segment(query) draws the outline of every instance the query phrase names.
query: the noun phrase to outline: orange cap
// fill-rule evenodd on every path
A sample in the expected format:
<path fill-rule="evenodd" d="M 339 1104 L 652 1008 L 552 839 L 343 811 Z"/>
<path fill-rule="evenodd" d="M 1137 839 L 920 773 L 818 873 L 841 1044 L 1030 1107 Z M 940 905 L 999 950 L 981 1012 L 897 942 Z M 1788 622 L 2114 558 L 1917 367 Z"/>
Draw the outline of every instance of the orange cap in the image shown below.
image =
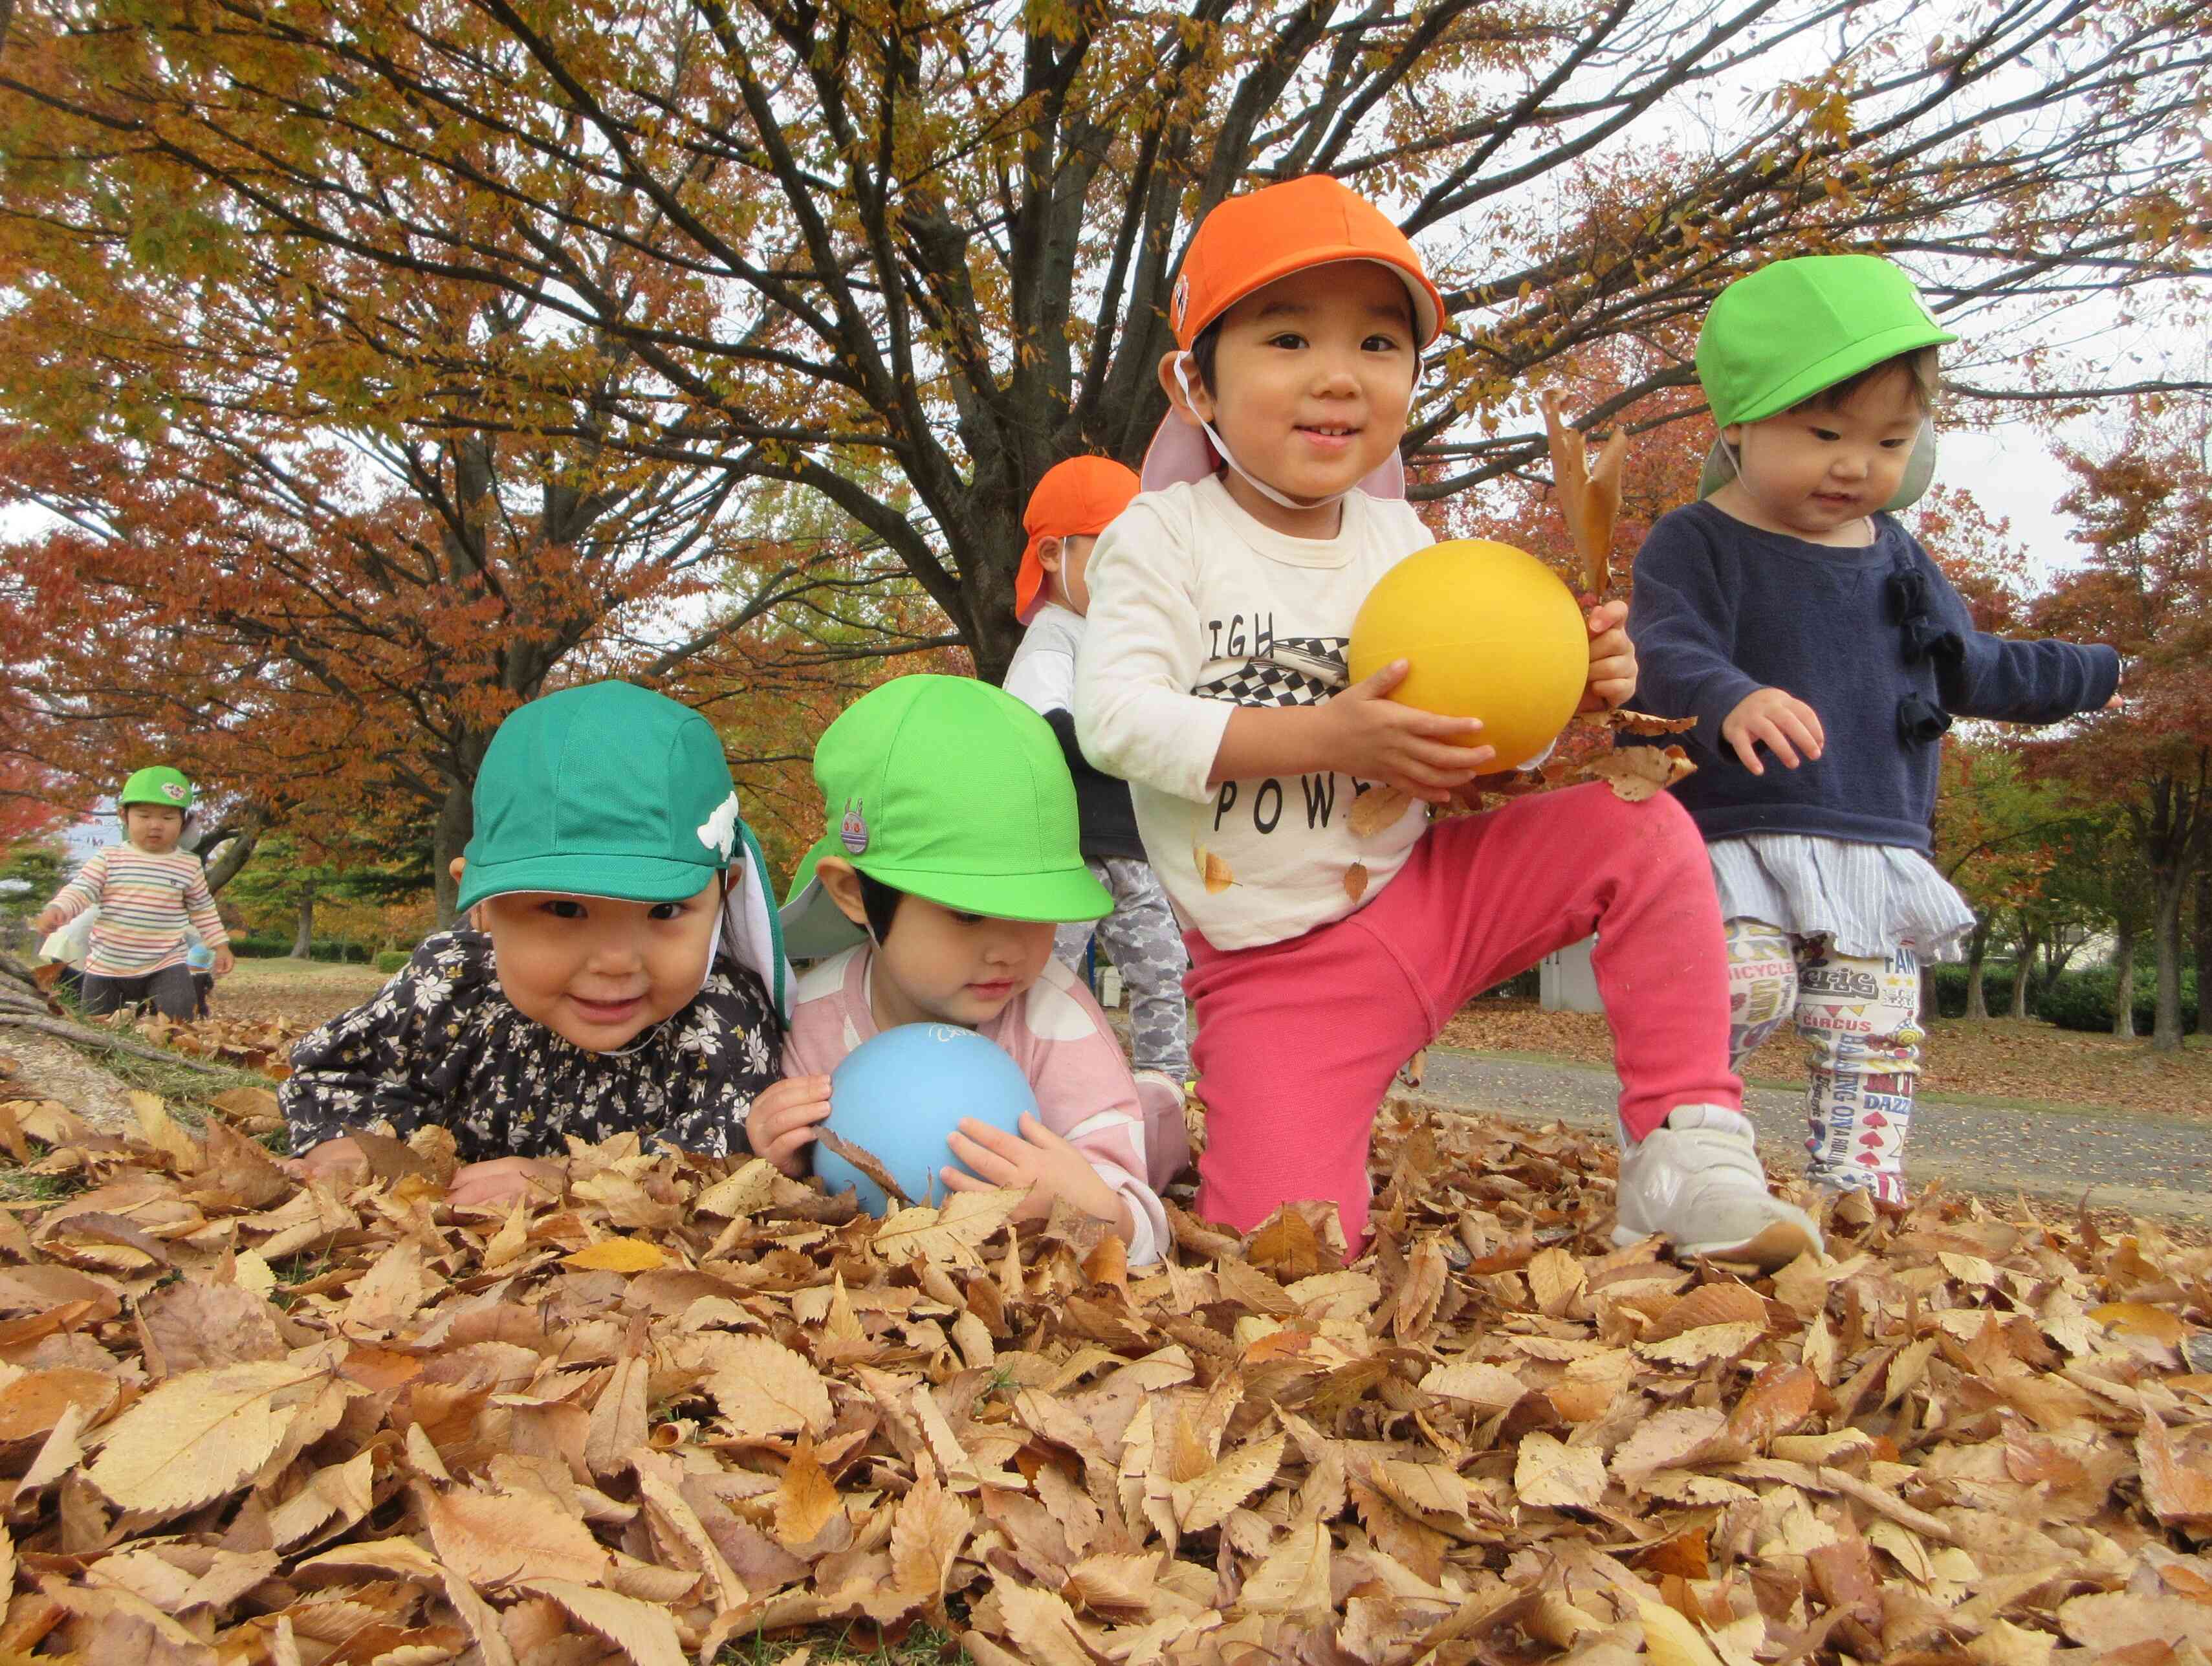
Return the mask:
<path fill-rule="evenodd" d="M 1328 176 L 1316 173 L 1227 198 L 1206 215 L 1190 241 L 1170 301 L 1169 320 L 1179 345 L 1187 351 L 1200 331 L 1243 297 L 1293 272 L 1334 262 L 1367 259 L 1389 266 L 1402 278 L 1412 299 L 1419 346 L 1425 347 L 1440 331 L 1444 311 L 1441 296 L 1424 271 L 1418 253 L 1405 235 L 1369 200 Z"/>
<path fill-rule="evenodd" d="M 1040 545 L 1047 538 L 1093 535 L 1103 531 L 1140 489 L 1138 475 L 1123 464 L 1101 456 L 1079 456 L 1063 460 L 1046 471 L 1031 494 L 1024 514 L 1024 529 L 1029 535 L 1016 581 L 1016 609 L 1018 620 L 1028 623 L 1042 594 L 1044 574 L 1039 557 Z"/>

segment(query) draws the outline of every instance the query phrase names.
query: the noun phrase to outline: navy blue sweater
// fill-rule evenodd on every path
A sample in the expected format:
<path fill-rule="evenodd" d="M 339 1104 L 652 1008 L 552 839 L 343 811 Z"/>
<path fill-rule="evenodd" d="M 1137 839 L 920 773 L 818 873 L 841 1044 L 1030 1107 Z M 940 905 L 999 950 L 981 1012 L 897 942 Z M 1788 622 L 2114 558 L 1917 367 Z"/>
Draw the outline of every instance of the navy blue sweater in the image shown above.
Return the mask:
<path fill-rule="evenodd" d="M 1953 715 L 2045 724 L 2103 706 L 2118 686 L 2119 657 L 2110 647 L 2006 640 L 1976 631 L 1966 605 L 1917 543 L 1888 514 L 1875 516 L 1876 540 L 1865 549 L 1836 549 L 1755 529 L 1703 502 L 1668 514 L 1655 525 L 1636 559 L 1628 628 L 1641 667 L 1634 707 L 1659 714 L 1698 720 L 1684 739 L 1699 769 L 1674 789 L 1707 840 L 1778 831 L 1929 850 L 1941 745 L 1900 737 L 1899 702 L 1912 694 Z M 1779 687 L 1813 707 L 1824 727 L 1825 755 L 1792 771 L 1767 755 L 1764 776 L 1753 776 L 1720 738 L 1722 721 L 1760 686 Z M 1919 654 L 1911 658 L 1893 574 L 1917 574 L 1903 581 L 1925 601 Z"/>

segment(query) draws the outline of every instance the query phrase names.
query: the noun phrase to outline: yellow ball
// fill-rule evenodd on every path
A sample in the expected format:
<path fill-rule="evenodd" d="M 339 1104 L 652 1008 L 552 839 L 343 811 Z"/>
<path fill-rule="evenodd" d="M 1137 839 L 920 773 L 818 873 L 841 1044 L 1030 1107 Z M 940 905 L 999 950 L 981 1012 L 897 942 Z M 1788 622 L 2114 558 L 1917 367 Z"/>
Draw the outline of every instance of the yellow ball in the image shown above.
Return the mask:
<path fill-rule="evenodd" d="M 1410 661 L 1410 672 L 1391 698 L 1437 714 L 1478 718 L 1485 726 L 1463 744 L 1494 745 L 1499 769 L 1531 761 L 1549 745 L 1577 709 L 1589 677 L 1589 633 L 1576 599 L 1560 578 L 1535 557 L 1511 546 L 1482 538 L 1442 542 L 1406 557 L 1374 586 L 1354 621 L 1348 649 L 1348 674 L 1356 684 L 1399 658 Z"/>

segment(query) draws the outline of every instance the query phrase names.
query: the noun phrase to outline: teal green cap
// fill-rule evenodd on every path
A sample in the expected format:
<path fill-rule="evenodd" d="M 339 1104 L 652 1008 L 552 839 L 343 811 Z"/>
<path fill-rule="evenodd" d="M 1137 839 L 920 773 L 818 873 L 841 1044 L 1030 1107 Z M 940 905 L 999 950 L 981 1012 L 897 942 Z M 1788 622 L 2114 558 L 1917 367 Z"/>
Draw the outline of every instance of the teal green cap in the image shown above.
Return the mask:
<path fill-rule="evenodd" d="M 672 699 L 631 684 L 606 680 L 547 695 L 510 713 L 490 741 L 473 790 L 474 827 L 456 906 L 464 911 L 489 897 L 530 891 L 661 903 L 695 896 L 730 864 L 741 848 L 738 801 L 718 735 L 703 717 Z"/>
<path fill-rule="evenodd" d="M 189 812 L 192 800 L 192 786 L 182 772 L 171 766 L 161 765 L 140 769 L 128 777 L 117 798 L 118 810 L 135 803 L 176 809 L 182 812 Z"/>
<path fill-rule="evenodd" d="M 814 875 L 822 859 L 834 855 L 890 887 L 962 912 L 1023 921 L 1060 922 L 1099 919 L 1111 911 L 1112 898 L 1086 868 L 1081 854 L 1074 787 L 1059 743 L 1041 715 L 996 687 L 967 678 L 918 674 L 898 678 L 862 696 L 827 727 L 817 746 L 813 771 L 823 793 L 828 830 L 799 862 L 781 915 L 785 944 L 793 958 L 817 958 L 866 941 L 866 933 L 840 911 Z"/>
<path fill-rule="evenodd" d="M 1869 255 L 1804 256 L 1776 262 L 1727 285 L 1710 307 L 1695 350 L 1696 370 L 1718 427 L 1771 417 L 1866 369 L 1917 349 L 1955 342 L 1956 335 L 1942 329 L 1903 271 L 1885 258 Z"/>

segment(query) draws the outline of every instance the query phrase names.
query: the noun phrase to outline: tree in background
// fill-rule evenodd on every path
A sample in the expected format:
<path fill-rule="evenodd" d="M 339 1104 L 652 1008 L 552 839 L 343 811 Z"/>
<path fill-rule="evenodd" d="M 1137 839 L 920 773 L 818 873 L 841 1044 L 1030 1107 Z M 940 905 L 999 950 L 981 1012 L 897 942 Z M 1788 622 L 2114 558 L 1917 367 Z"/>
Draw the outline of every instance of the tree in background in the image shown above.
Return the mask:
<path fill-rule="evenodd" d="M 2124 713 L 2087 717 L 2065 736 L 2030 748 L 2035 770 L 2064 784 L 2084 801 L 2116 806 L 2130 826 L 2151 891 L 2151 927 L 2158 959 L 2154 1047 L 2169 1051 L 2182 1046 L 2181 982 L 2185 909 L 2189 886 L 2212 860 L 2212 468 L 2208 468 L 2208 421 L 2203 408 L 2162 408 L 2139 402 L 2123 439 L 2104 455 L 2070 453 L 2064 459 L 2077 483 L 2062 502 L 2093 554 L 2086 568 L 2062 578 L 2033 611 L 2033 623 L 2056 635 L 2111 642 L 2125 656 Z"/>
<path fill-rule="evenodd" d="M 1945 739 L 1934 833 L 1934 863 L 1975 911 L 1976 925 L 1966 946 L 1968 1019 L 1988 1019 L 1983 969 L 1994 936 L 2010 916 L 2039 905 L 2056 858 L 2053 842 L 2072 821 L 2054 788 L 2028 780 L 2016 758 L 1998 745 L 1965 739 L 1955 733 Z M 2016 988 L 2028 979 L 2025 953 L 2014 977 Z"/>
<path fill-rule="evenodd" d="M 1046 465 L 1079 450 L 1135 459 L 1164 407 L 1156 380 L 1176 256 L 1197 216 L 1240 186 L 1328 170 L 1390 203 L 1429 251 L 1453 316 L 1409 436 L 1432 497 L 1528 468 L 1544 452 L 1524 400 L 1592 351 L 1632 344 L 1601 421 L 1689 384 L 1686 338 L 1722 282 L 1778 254 L 1880 242 L 1908 258 L 1946 319 L 1966 322 L 1996 301 L 2171 289 L 2195 271 L 2204 165 L 2190 137 L 2211 50 L 2194 8 L 2066 0 L 1978 4 L 1940 19 L 1904 1 L 1748 0 L 1722 14 L 1679 0 L 1498 9 L 1450 0 L 1411 10 L 1322 3 L 975 6 L 595 0 L 556 8 L 434 7 L 372 0 L 276 12 L 163 0 L 22 7 L 0 74 L 9 277 L 23 302 L 7 319 L 9 402 L 26 421 L 64 404 L 141 443 L 179 420 L 172 389 L 236 326 L 295 346 L 264 360 L 263 381 L 436 458 L 449 522 L 466 520 L 474 463 L 505 434 L 529 450 L 634 458 L 792 484 L 824 497 L 882 543 L 995 679 L 1011 654 L 1020 504 Z M 2007 398 L 2039 391 L 1965 363 L 1952 378 L 1964 392 Z M 120 337 L 113 369 L 81 362 L 86 344 Z M 150 271 L 164 301 L 150 309 L 125 297 Z"/>

